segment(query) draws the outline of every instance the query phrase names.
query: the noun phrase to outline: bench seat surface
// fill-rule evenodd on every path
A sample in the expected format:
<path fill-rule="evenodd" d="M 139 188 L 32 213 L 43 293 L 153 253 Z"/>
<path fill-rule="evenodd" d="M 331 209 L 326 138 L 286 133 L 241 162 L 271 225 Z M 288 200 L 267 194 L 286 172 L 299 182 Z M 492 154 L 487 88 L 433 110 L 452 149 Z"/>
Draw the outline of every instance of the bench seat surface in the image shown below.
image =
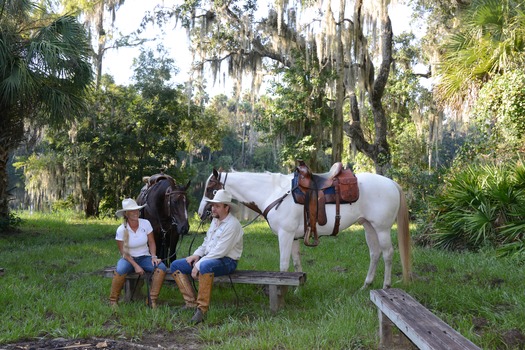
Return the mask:
<path fill-rule="evenodd" d="M 237 270 L 233 273 L 234 274 L 214 277 L 214 281 L 223 283 L 230 282 L 244 284 L 278 285 L 289 286 L 298 286 L 303 285 L 306 281 L 306 272 L 288 272 L 268 271 L 246 270 Z M 104 270 L 104 275 L 107 277 L 113 277 L 114 267 L 109 267 Z M 173 277 L 169 274 L 166 273 L 165 280 L 169 281 L 173 281 Z M 135 274 L 129 274 L 127 278 L 134 279 L 140 277 Z"/>

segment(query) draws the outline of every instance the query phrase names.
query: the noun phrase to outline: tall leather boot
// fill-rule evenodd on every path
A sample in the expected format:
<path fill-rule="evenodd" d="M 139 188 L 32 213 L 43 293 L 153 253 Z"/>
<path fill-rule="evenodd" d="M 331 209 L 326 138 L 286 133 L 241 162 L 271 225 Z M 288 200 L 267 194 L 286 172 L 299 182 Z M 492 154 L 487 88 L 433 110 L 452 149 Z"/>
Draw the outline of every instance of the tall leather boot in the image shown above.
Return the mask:
<path fill-rule="evenodd" d="M 153 275 L 151 285 L 149 296 L 149 301 L 151 302 L 150 307 L 154 309 L 155 308 L 157 307 L 156 302 L 158 298 L 160 291 L 161 288 L 163 284 L 166 273 L 166 272 L 158 268 L 156 270 L 155 268 Z"/>
<path fill-rule="evenodd" d="M 190 281 L 189 276 L 182 273 L 181 271 L 177 270 L 172 275 L 182 295 L 186 305 L 182 308 L 188 309 L 186 308 L 197 308 L 197 299 L 195 291 Z"/>
<path fill-rule="evenodd" d="M 110 296 L 109 301 L 110 299 L 110 305 L 113 306 L 117 306 L 119 298 L 120 293 L 124 284 L 126 280 L 126 274 L 120 275 L 116 272 L 114 272 L 114 275 L 112 281 Z"/>
<path fill-rule="evenodd" d="M 205 274 L 199 274 L 199 287 L 197 299 L 197 309 L 195 313 L 190 322 L 197 324 L 203 322 L 204 316 L 207 312 L 209 308 L 211 297 L 214 275 L 213 273 L 209 273 Z"/>

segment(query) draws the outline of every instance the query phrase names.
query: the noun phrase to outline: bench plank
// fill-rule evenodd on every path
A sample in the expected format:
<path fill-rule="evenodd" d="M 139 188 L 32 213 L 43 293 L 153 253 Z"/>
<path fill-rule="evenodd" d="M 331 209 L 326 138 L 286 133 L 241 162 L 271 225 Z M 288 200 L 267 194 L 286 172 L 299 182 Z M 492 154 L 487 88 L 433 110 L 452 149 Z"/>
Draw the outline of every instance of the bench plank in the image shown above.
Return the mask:
<path fill-rule="evenodd" d="M 386 333 L 385 337 L 381 336 L 382 346 L 391 346 L 385 343 L 390 341 L 389 336 L 389 322 L 385 322 L 383 315 L 385 316 L 408 338 L 420 349 L 440 349 L 444 350 L 455 349 L 481 349 L 459 333 L 427 309 L 405 292 L 399 289 L 391 288 L 390 289 L 374 290 L 370 291 L 370 300 L 378 307 L 381 325 L 380 324 L 381 333 Z"/>
<path fill-rule="evenodd" d="M 214 279 L 218 282 L 230 282 L 230 278 L 233 283 L 248 284 L 275 285 L 298 286 L 305 284 L 306 279 L 306 273 L 302 272 L 287 272 L 265 271 L 243 270 L 236 270 L 233 274 L 229 275 L 215 277 Z"/>
<path fill-rule="evenodd" d="M 284 297 L 289 286 L 302 286 L 306 281 L 306 273 L 302 272 L 289 272 L 267 271 L 245 270 L 236 270 L 233 274 L 214 277 L 214 283 L 229 284 L 227 283 L 265 285 L 269 287 L 269 294 L 270 310 L 275 313 L 284 306 Z M 127 275 L 124 294 L 124 299 L 128 301 L 133 299 L 133 291 L 141 288 L 130 284 L 134 280 L 138 281 L 136 283 L 142 282 L 145 277 L 134 273 Z M 112 278 L 115 270 L 115 267 L 104 268 L 103 276 Z M 166 274 L 165 279 L 165 283 L 175 282 L 171 274 Z"/>

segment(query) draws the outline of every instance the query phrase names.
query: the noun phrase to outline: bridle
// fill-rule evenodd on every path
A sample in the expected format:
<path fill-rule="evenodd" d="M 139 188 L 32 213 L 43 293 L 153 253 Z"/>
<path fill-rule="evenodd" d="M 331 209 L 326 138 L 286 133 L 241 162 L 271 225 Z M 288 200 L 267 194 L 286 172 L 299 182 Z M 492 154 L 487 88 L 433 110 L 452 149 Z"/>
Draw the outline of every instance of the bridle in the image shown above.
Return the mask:
<path fill-rule="evenodd" d="M 206 197 L 210 199 L 213 199 L 217 191 L 221 189 L 225 189 L 225 185 L 227 180 L 228 174 L 226 171 L 225 176 L 224 183 L 221 183 L 220 179 L 222 175 L 222 172 L 218 172 L 218 177 L 215 177 L 215 175 L 209 180 L 208 185 L 206 189 Z"/>
<path fill-rule="evenodd" d="M 268 213 L 274 208 L 277 210 L 279 206 L 283 201 L 292 191 L 289 190 L 282 196 L 278 198 L 267 206 L 263 212 L 255 203 L 251 202 L 242 202 L 243 205 L 256 212 L 259 215 L 253 220 L 250 223 L 254 221 L 261 214 L 269 224 L 267 217 Z M 223 172 L 217 172 L 217 176 L 214 170 L 213 176 L 209 179 L 208 184 L 206 188 L 206 197 L 213 199 L 217 191 L 221 189 L 225 189 L 225 186 L 228 175 L 227 171 L 225 177 L 223 184 L 220 180 Z"/>
<path fill-rule="evenodd" d="M 208 199 L 213 199 L 218 190 L 225 189 L 225 185 L 227 180 L 228 175 L 227 171 L 225 176 L 224 183 L 221 183 L 222 172 L 217 172 L 217 175 L 215 175 L 215 170 L 213 176 L 209 179 L 208 184 L 205 190 L 205 197 L 210 198 Z M 206 214 L 201 217 L 201 220 L 206 220 L 211 213 L 211 209 L 207 209 L 211 207 L 209 203 L 205 206 L 204 211 Z"/>
<path fill-rule="evenodd" d="M 172 205 L 182 198 L 183 206 L 186 210 L 187 204 L 187 194 L 186 190 L 182 190 L 178 189 L 173 191 L 170 185 L 167 189 L 165 193 L 165 201 L 166 213 L 171 219 L 171 225 L 170 230 L 174 226 L 178 226 L 177 218 L 175 214 L 172 213 L 172 208 L 176 205 Z M 177 195 L 176 200 L 172 200 L 172 196 Z M 187 213 L 185 209 L 186 220 L 187 218 Z M 161 223 L 161 230 L 163 230 Z"/>

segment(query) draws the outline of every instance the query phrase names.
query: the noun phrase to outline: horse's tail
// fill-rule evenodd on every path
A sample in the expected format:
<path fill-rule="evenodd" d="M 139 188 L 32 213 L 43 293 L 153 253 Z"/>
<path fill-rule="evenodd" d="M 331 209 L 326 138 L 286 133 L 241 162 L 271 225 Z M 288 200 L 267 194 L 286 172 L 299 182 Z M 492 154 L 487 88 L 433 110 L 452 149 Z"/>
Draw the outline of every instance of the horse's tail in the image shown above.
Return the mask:
<path fill-rule="evenodd" d="M 409 220 L 408 209 L 406 200 L 405 195 L 401 187 L 396 183 L 400 196 L 400 206 L 398 212 L 397 218 L 398 240 L 400 255 L 403 271 L 403 278 L 405 282 L 409 282 L 411 279 L 411 239 L 409 229 Z"/>

